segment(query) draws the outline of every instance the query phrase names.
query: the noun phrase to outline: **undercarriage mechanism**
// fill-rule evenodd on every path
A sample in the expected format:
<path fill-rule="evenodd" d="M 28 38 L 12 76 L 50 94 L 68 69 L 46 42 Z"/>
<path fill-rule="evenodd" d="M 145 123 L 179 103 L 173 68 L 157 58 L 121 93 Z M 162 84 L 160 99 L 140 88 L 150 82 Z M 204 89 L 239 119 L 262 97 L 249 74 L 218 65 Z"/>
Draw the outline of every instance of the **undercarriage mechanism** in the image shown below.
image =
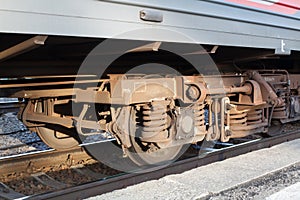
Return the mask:
<path fill-rule="evenodd" d="M 172 160 L 178 157 L 186 144 L 195 143 L 205 140 L 218 140 L 225 142 L 232 138 L 244 137 L 259 133 L 268 133 L 270 127 L 275 123 L 280 125 L 292 121 L 300 119 L 300 102 L 298 81 L 299 75 L 291 75 L 283 70 L 249 71 L 242 75 L 206 76 L 154 76 L 146 78 L 142 75 L 111 75 L 109 80 L 103 80 L 98 87 L 77 88 L 73 89 L 59 89 L 32 91 L 28 90 L 16 93 L 15 97 L 27 99 L 27 104 L 19 115 L 22 121 L 34 131 L 36 131 L 47 144 L 57 149 L 75 147 L 78 143 L 78 138 L 83 138 L 96 134 L 102 134 L 108 132 L 114 136 L 123 150 L 124 154 L 138 165 L 150 165 Z M 223 84 L 214 84 L 222 78 Z M 78 112 L 74 112 L 74 104 L 76 108 Z M 78 135 L 74 135 L 75 129 Z"/>

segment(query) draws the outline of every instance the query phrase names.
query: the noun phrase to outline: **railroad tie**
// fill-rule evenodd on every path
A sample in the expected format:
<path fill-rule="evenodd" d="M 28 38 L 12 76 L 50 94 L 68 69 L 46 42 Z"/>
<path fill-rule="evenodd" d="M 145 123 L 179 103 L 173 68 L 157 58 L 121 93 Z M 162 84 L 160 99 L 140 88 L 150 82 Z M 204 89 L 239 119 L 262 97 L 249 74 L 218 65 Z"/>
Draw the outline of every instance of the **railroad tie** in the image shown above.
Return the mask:
<path fill-rule="evenodd" d="M 53 188 L 58 189 L 66 188 L 67 186 L 67 185 L 58 181 L 57 181 L 46 174 L 42 172 L 38 173 L 36 173 L 31 175 L 34 179 L 41 183 L 45 185 Z"/>
<path fill-rule="evenodd" d="M 20 193 L 16 192 L 12 189 L 6 185 L 4 183 L 0 182 L 0 199 L 8 199 L 8 200 L 12 199 L 16 199 L 25 197 L 26 196 Z"/>

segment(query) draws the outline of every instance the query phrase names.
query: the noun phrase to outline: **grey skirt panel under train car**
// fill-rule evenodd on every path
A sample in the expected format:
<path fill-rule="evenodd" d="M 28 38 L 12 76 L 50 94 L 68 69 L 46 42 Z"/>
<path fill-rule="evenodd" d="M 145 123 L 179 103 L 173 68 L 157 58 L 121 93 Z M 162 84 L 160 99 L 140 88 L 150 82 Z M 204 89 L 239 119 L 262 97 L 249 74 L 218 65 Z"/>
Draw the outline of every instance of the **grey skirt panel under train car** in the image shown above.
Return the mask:
<path fill-rule="evenodd" d="M 138 40 L 192 43 L 260 48 L 275 49 L 277 54 L 289 54 L 291 50 L 300 50 L 300 42 L 299 38 L 300 22 L 299 3 L 289 0 L 272 3 L 268 1 L 249 1 L 245 3 L 238 3 L 244 1 L 230 0 L 219 1 L 211 0 L 166 1 L 132 0 L 110 0 L 104 1 L 98 0 L 43 0 L 39 1 L 31 0 L 24 1 L 20 0 L 2 0 L 0 11 L 0 33 L 19 33 L 41 35 L 53 35 L 85 37 L 131 39 Z M 161 29 L 177 32 L 185 36 L 181 38 L 176 37 L 159 30 Z"/>

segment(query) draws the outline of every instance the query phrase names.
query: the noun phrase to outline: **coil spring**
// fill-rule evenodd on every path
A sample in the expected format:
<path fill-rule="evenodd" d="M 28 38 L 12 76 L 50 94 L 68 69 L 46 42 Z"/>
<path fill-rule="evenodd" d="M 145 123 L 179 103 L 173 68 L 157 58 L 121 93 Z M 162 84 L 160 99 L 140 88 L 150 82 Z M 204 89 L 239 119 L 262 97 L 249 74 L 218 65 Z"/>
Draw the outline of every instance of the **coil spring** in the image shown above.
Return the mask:
<path fill-rule="evenodd" d="M 198 104 L 194 105 L 193 110 L 194 108 L 194 113 L 195 127 L 199 128 L 204 126 L 205 124 L 205 112 L 204 107 L 206 106 L 202 103 L 196 103 Z"/>
<path fill-rule="evenodd" d="M 142 108 L 142 125 L 141 140 L 144 142 L 162 142 L 167 140 L 168 136 L 168 119 L 167 108 L 166 104 L 162 103 L 156 103 L 154 102 L 150 105 L 144 105 Z"/>
<path fill-rule="evenodd" d="M 283 105 L 275 107 L 274 109 L 272 118 L 277 119 L 287 118 L 288 116 L 287 107 L 285 102 Z"/>
<path fill-rule="evenodd" d="M 247 126 L 247 112 L 235 110 L 232 110 L 230 113 L 230 126 L 234 127 L 243 126 Z"/>
<path fill-rule="evenodd" d="M 255 109 L 257 110 L 249 111 L 250 112 L 239 111 L 237 112 L 231 111 L 230 116 L 230 125 L 233 126 L 246 126 L 251 124 L 255 124 L 262 123 L 263 120 L 262 119 L 263 115 L 262 117 L 263 110 L 261 109 Z"/>
<path fill-rule="evenodd" d="M 258 124 L 263 122 L 262 115 L 263 111 L 262 109 L 258 109 L 247 113 L 247 123 L 248 125 L 253 124 Z"/>

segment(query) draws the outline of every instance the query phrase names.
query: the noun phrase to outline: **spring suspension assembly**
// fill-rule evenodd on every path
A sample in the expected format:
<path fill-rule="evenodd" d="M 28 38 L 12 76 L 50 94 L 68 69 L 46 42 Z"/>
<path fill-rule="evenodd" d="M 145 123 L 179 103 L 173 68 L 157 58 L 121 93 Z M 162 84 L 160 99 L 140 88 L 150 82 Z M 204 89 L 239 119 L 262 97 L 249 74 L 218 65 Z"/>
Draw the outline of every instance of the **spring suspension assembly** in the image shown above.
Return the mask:
<path fill-rule="evenodd" d="M 230 123 L 232 134 L 231 138 L 242 137 L 243 137 L 256 133 L 264 132 L 267 125 L 267 120 L 265 117 L 263 109 L 259 108 L 251 110 L 243 109 L 239 110 L 235 108 L 231 110 L 230 117 Z"/>
<path fill-rule="evenodd" d="M 248 125 L 255 124 L 259 124 L 263 122 L 264 121 L 263 116 L 264 118 L 263 114 L 263 110 L 261 109 L 255 109 L 257 110 L 249 111 L 247 114 L 247 123 Z"/>
<path fill-rule="evenodd" d="M 230 114 L 230 124 L 232 128 L 242 126 L 247 126 L 246 121 L 247 123 L 247 112 L 244 111 L 232 110 Z"/>
<path fill-rule="evenodd" d="M 142 119 L 140 125 L 141 123 L 141 136 L 140 138 L 142 142 L 153 142 L 157 143 L 161 142 L 165 142 L 169 141 L 169 135 L 168 130 L 167 130 L 169 125 L 168 120 L 168 113 L 167 115 L 169 101 L 158 101 L 157 102 L 153 102 L 150 104 L 143 105 L 141 109 Z"/>
<path fill-rule="evenodd" d="M 197 103 L 193 106 L 194 112 L 194 119 L 195 131 L 195 135 L 201 135 L 205 134 L 206 127 L 205 126 L 205 109 L 204 111 L 205 104 L 203 103 Z"/>
<path fill-rule="evenodd" d="M 289 114 L 288 111 L 286 103 L 281 104 L 283 105 L 277 106 L 274 108 L 272 118 L 275 119 L 283 119 L 287 118 Z"/>

